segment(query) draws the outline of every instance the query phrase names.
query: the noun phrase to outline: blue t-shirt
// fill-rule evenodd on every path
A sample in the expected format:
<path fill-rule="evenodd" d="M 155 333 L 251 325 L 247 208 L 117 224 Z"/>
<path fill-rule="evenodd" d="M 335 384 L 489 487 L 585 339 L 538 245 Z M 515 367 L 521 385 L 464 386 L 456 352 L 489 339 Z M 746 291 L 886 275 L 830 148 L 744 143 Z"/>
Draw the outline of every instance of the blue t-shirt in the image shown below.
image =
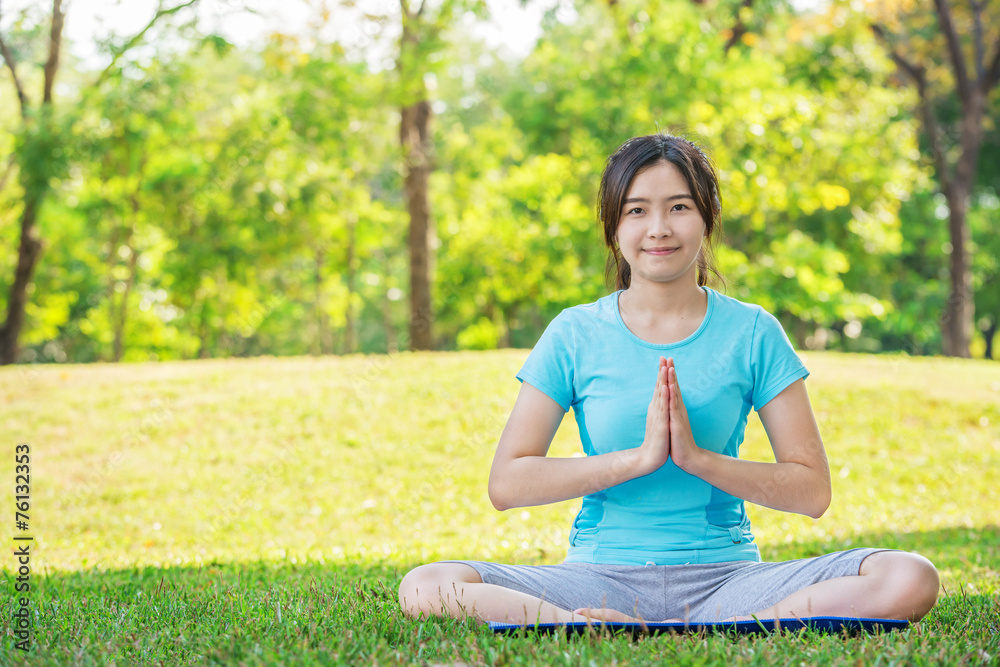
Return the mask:
<path fill-rule="evenodd" d="M 584 451 L 588 456 L 637 447 L 644 441 L 647 410 L 654 391 L 659 357 L 673 357 L 696 445 L 737 458 L 750 409 L 760 409 L 790 384 L 809 375 L 776 318 L 758 306 L 743 303 L 705 287 L 708 309 L 698 330 L 684 340 L 668 345 L 650 343 L 635 336 L 624 323 L 618 308 L 619 291 L 592 303 L 565 309 L 547 327 L 516 377 L 549 396 L 565 409 L 573 408 Z M 584 497 L 572 527 L 567 562 L 662 565 L 760 559 L 743 501 L 678 468 L 670 459 L 657 471 Z"/>

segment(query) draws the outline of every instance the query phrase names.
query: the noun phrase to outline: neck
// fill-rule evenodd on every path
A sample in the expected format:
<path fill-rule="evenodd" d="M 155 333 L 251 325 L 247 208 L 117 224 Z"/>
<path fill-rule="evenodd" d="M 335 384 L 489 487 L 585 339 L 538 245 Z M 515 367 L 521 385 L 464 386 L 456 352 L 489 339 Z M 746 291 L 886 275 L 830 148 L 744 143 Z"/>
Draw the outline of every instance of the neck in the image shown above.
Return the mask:
<path fill-rule="evenodd" d="M 706 298 L 704 290 L 692 281 L 660 283 L 638 280 L 633 280 L 629 288 L 621 296 L 618 307 L 634 315 L 656 319 L 678 317 L 690 312 L 699 310 L 704 306 Z M 622 301 L 627 305 L 622 308 Z"/>

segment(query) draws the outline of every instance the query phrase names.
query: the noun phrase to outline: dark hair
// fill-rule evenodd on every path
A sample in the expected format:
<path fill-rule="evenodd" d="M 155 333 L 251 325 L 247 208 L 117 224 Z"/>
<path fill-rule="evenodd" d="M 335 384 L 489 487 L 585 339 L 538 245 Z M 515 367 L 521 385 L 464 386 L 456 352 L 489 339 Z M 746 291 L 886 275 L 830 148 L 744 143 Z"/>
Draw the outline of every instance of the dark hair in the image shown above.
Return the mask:
<path fill-rule="evenodd" d="M 710 273 L 715 275 L 721 283 L 725 282 L 714 263 L 714 247 L 722 229 L 718 180 L 714 165 L 702 149 L 687 139 L 663 133 L 632 138 L 625 142 L 608 159 L 602 176 L 599 194 L 599 216 L 603 226 L 605 244 L 609 249 L 605 277 L 607 285 L 612 290 L 611 276 L 615 277 L 613 290 L 628 289 L 631 279 L 631 269 L 617 246 L 616 237 L 625 199 L 635 177 L 639 172 L 658 163 L 667 162 L 678 168 L 688 183 L 697 208 L 705 221 L 707 242 L 703 245 L 697 261 L 697 280 L 699 287 L 707 284 Z"/>

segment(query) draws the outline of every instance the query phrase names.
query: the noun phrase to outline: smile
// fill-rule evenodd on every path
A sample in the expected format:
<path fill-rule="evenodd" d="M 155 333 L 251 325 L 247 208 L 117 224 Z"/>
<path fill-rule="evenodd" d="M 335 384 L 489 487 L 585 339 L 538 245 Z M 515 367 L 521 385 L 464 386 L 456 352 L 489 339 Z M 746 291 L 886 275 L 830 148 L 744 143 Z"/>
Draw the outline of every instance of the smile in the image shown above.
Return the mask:
<path fill-rule="evenodd" d="M 658 255 L 660 256 L 672 254 L 678 250 L 678 248 L 666 248 L 662 249 L 647 249 L 643 251 L 647 253 L 653 255 Z"/>

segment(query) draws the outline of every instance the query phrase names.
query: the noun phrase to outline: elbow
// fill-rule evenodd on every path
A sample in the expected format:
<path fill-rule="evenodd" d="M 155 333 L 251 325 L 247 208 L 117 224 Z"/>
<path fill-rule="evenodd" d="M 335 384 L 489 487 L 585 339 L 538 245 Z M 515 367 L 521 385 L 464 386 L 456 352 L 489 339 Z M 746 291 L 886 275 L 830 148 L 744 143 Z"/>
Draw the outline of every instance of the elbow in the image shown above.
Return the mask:
<path fill-rule="evenodd" d="M 809 516 L 814 519 L 818 519 L 822 517 L 830 506 L 832 498 L 831 488 L 827 487 L 820 493 L 817 493 L 811 509 L 807 514 Z"/>
<path fill-rule="evenodd" d="M 491 501 L 495 509 L 502 512 L 512 507 L 503 503 L 493 496 L 491 496 Z"/>
<path fill-rule="evenodd" d="M 489 497 L 491 502 L 495 509 L 502 512 L 508 509 L 510 509 L 510 505 L 506 503 L 502 497 L 494 491 L 491 486 L 489 493 Z"/>
<path fill-rule="evenodd" d="M 807 516 L 815 520 L 819 519 L 825 514 L 828 504 L 818 506 L 811 511 L 807 512 Z"/>
<path fill-rule="evenodd" d="M 491 476 L 488 485 L 488 494 L 491 502 L 495 509 L 499 511 L 504 511 L 511 508 L 512 505 L 504 492 L 501 484 Z"/>

